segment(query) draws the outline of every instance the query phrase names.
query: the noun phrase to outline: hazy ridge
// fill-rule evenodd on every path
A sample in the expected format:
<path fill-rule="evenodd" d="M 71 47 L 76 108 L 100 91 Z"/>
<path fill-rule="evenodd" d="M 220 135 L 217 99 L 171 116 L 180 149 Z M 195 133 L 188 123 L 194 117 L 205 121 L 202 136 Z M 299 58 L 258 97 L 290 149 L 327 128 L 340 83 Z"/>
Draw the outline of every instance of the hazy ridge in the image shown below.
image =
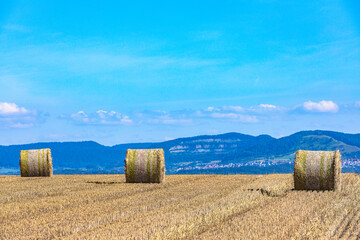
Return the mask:
<path fill-rule="evenodd" d="M 0 174 L 15 173 L 18 168 L 19 154 L 20 150 L 43 148 L 51 148 L 55 173 L 123 173 L 125 153 L 128 148 L 163 148 L 165 152 L 167 173 L 260 173 L 279 172 L 286 173 L 291 172 L 295 153 L 298 149 L 319 150 L 334 150 L 339 149 L 343 157 L 343 166 L 345 171 L 352 172 L 358 172 L 360 168 L 360 134 L 348 134 L 339 132 L 315 130 L 317 131 L 303 131 L 281 138 L 274 138 L 268 135 L 253 136 L 239 133 L 229 133 L 217 135 L 207 135 L 177 139 L 156 143 L 134 143 L 105 146 L 92 141 L 78 142 L 55 142 L 5 146 L 0 146 Z"/>

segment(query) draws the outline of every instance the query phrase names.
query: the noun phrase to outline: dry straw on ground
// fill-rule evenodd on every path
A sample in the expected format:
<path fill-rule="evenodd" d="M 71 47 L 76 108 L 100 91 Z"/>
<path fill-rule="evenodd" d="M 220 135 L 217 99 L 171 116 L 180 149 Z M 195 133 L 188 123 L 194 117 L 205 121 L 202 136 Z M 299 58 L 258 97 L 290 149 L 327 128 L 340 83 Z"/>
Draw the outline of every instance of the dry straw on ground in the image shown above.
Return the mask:
<path fill-rule="evenodd" d="M 34 150 L 21 150 L 20 155 L 20 166 L 21 176 L 24 177 L 28 177 L 47 176 L 49 177 L 53 175 L 52 159 L 51 154 L 51 150 L 49 149 L 38 149 Z"/>
<path fill-rule="evenodd" d="M 163 149 L 128 149 L 126 155 L 125 164 L 125 168 L 126 182 L 131 183 L 160 183 L 164 182 L 165 174 L 165 160 L 164 153 Z"/>
<path fill-rule="evenodd" d="M 0 176 L 0 239 L 70 239 L 95 239 L 100 240 L 123 239 L 255 239 L 277 240 L 282 239 L 360 239 L 360 174 L 342 173 L 341 191 L 293 191 L 293 176 L 289 174 L 247 175 L 167 175 L 165 184 L 125 184 L 125 175 L 56 175 L 49 179 L 35 178 L 22 178 L 18 176 Z"/>
<path fill-rule="evenodd" d="M 298 150 L 296 154 L 294 166 L 294 184 L 296 190 L 339 190 L 341 183 L 341 155 L 339 151 L 310 151 Z"/>

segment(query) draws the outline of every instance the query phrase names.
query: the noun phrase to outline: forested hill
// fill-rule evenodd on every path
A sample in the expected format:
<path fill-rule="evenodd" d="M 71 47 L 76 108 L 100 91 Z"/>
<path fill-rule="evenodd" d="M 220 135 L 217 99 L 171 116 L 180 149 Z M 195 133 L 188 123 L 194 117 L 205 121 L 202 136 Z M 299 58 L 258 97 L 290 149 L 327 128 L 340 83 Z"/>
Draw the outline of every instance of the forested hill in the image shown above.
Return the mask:
<path fill-rule="evenodd" d="M 131 148 L 163 148 L 165 152 L 166 162 L 166 167 L 169 172 L 175 171 L 186 166 L 190 169 L 200 168 L 199 166 L 208 165 L 214 163 L 218 165 L 225 164 L 237 164 L 246 163 L 257 160 L 274 161 L 278 161 L 278 159 L 284 159 L 288 162 L 293 160 L 293 155 L 298 149 L 317 150 L 335 150 L 339 149 L 344 159 L 351 161 L 355 161 L 360 158 L 360 134 L 349 134 L 338 132 L 315 130 L 317 131 L 303 131 L 281 138 L 274 138 L 268 135 L 253 136 L 239 133 L 229 133 L 217 135 L 207 135 L 185 138 L 180 138 L 168 141 L 156 143 L 136 143 L 122 144 L 111 146 L 104 146 L 93 141 L 77 142 L 63 142 L 37 143 L 21 145 L 0 146 L 0 168 L 14 169 L 18 169 L 19 155 L 20 150 L 44 148 L 51 148 L 53 158 L 53 162 L 55 171 L 80 173 L 89 172 L 93 173 L 100 172 L 123 172 L 126 149 Z"/>

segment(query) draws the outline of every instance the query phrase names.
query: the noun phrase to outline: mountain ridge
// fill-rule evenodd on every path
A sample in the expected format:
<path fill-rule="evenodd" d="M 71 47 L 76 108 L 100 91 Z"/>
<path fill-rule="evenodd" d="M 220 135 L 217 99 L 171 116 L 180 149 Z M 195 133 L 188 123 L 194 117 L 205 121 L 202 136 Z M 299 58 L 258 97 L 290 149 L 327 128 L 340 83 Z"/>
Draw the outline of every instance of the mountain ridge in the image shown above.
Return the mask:
<path fill-rule="evenodd" d="M 193 170 L 220 166 L 245 166 L 252 162 L 258 164 L 256 161 L 263 161 L 273 163 L 277 163 L 281 162 L 289 164 L 293 161 L 294 154 L 298 149 L 317 150 L 335 150 L 339 149 L 344 159 L 349 159 L 354 162 L 360 159 L 360 134 L 351 134 L 331 131 L 319 130 L 310 130 L 297 132 L 288 136 L 277 138 L 263 134 L 256 136 L 233 132 L 215 135 L 204 135 L 189 137 L 179 138 L 162 142 L 134 143 L 117 144 L 112 146 L 105 146 L 94 141 L 66 142 L 44 142 L 4 146 L 0 146 L 0 168 L 18 169 L 19 154 L 20 150 L 36 149 L 41 148 L 51 148 L 54 161 L 54 170 L 63 173 L 66 169 L 75 173 L 83 173 L 89 171 L 93 173 L 110 172 L 119 173 L 123 172 L 125 155 L 127 148 L 164 148 L 166 159 L 166 166 L 169 173 L 174 173 L 180 170 L 189 169 Z"/>

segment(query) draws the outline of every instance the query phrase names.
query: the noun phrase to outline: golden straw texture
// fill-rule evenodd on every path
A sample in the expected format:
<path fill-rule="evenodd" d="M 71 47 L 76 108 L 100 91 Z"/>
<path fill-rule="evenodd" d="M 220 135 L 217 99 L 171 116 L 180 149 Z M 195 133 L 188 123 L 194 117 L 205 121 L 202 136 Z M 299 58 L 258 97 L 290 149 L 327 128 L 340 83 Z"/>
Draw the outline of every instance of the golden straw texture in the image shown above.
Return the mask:
<path fill-rule="evenodd" d="M 296 154 L 294 166 L 294 186 L 296 190 L 339 190 L 341 183 L 341 155 L 339 151 L 312 151 L 298 150 Z"/>
<path fill-rule="evenodd" d="M 163 149 L 128 149 L 126 155 L 125 164 L 125 168 L 126 182 L 131 183 L 160 183 L 164 182 L 165 176 L 165 160 L 164 153 Z"/>
<path fill-rule="evenodd" d="M 20 153 L 20 166 L 21 176 L 24 177 L 30 177 L 45 176 L 49 177 L 53 175 L 52 159 L 51 154 L 51 150 L 49 149 L 38 149 L 34 150 L 21 150 Z"/>

